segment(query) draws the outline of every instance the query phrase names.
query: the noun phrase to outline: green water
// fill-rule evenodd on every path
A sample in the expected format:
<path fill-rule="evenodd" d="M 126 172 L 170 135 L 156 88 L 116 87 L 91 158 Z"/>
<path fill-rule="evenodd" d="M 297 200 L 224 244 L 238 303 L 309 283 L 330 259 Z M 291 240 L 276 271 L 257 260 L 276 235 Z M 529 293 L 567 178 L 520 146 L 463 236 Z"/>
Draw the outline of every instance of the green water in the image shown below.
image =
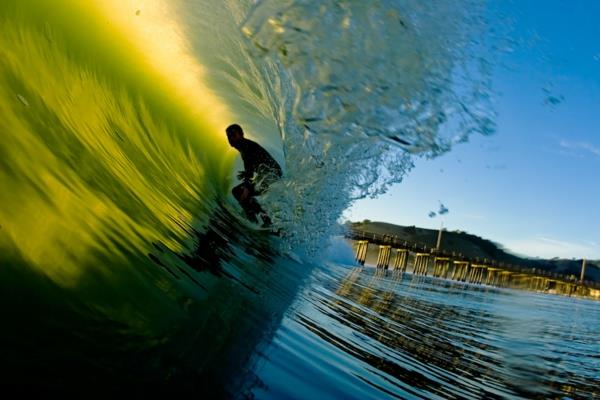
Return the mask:
<path fill-rule="evenodd" d="M 126 29 L 117 12 L 111 16 L 106 2 L 16 0 L 0 2 L 0 227 L 0 302 L 3 330 L 0 346 L 4 384 L 29 385 L 61 389 L 83 386 L 111 390 L 121 384 L 189 390 L 209 385 L 215 390 L 228 368 L 243 361 L 264 330 L 255 324 L 263 319 L 268 322 L 282 306 L 275 300 L 265 306 L 258 295 L 271 279 L 267 262 L 247 254 L 253 268 L 223 255 L 268 245 L 246 239 L 248 230 L 228 204 L 229 176 L 233 159 L 222 132 L 225 124 L 209 106 L 220 107 L 210 92 L 186 91 L 167 66 L 178 61 L 158 59 Z M 225 238 L 237 237 L 235 246 L 228 246 Z"/>
<path fill-rule="evenodd" d="M 126 255 L 114 243 L 141 253 L 147 251 L 148 241 L 161 241 L 174 250 L 180 250 L 185 233 L 180 227 L 181 223 L 191 223 L 215 205 L 210 202 L 224 193 L 225 174 L 232 158 L 223 156 L 225 142 L 216 139 L 216 132 L 201 119 L 181 107 L 172 89 L 151 66 L 145 64 L 141 53 L 129 47 L 119 35 L 100 26 L 103 21 L 89 9 L 73 2 L 17 1 L 0 4 L 2 20 L 0 39 L 0 121 L 2 132 L 0 181 L 3 188 L 1 198 L 2 240 L 11 253 L 25 257 L 28 267 L 42 273 L 63 287 L 74 287 L 98 266 L 98 257 L 109 256 L 116 262 L 126 260 Z M 112 275 L 103 268 L 96 272 L 110 279 Z"/>

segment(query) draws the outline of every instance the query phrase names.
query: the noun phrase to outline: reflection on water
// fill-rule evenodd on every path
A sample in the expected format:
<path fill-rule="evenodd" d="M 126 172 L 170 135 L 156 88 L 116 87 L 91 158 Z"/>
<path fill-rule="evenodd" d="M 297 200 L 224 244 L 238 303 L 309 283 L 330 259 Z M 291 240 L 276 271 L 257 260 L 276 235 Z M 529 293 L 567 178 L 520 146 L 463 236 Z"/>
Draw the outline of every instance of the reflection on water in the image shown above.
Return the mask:
<path fill-rule="evenodd" d="M 293 312 L 288 316 L 265 354 L 257 372 L 262 384 L 254 389 L 254 394 L 261 398 L 295 397 L 300 398 L 571 398 L 594 398 L 600 395 L 600 361 L 598 357 L 600 321 L 597 303 L 591 301 L 471 285 L 432 278 L 366 268 L 350 270 L 332 266 L 314 273 L 312 282 L 297 300 Z"/>

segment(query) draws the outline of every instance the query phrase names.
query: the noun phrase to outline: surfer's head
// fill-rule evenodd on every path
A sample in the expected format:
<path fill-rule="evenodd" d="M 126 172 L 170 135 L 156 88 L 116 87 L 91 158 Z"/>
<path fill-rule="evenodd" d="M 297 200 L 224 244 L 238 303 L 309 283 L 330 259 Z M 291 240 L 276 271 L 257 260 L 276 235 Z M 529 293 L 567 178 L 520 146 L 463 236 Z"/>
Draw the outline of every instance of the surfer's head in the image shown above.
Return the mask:
<path fill-rule="evenodd" d="M 243 138 L 244 133 L 240 125 L 236 124 L 232 124 L 226 128 L 226 132 L 229 144 L 233 147 L 236 147 L 237 143 L 239 143 Z"/>

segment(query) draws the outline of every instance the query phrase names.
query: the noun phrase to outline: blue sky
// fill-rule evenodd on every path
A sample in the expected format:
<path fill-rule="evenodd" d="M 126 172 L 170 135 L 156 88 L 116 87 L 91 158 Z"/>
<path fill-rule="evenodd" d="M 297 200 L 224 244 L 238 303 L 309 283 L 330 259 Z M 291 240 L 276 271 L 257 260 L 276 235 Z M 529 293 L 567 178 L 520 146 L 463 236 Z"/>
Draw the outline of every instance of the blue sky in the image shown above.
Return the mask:
<path fill-rule="evenodd" d="M 600 23 L 596 22 L 600 14 L 600 1 L 551 1 L 538 1 L 501 2 L 499 7 L 513 18 L 512 34 L 520 43 L 512 53 L 504 54 L 494 73 L 494 88 L 496 92 L 497 132 L 489 137 L 473 136 L 467 144 L 457 145 L 451 152 L 433 160 L 418 159 L 415 168 L 404 181 L 379 198 L 359 201 L 345 213 L 345 218 L 352 220 L 366 219 L 433 228 L 439 228 L 441 222 L 449 230 L 461 229 L 495 241 L 512 251 L 531 256 L 600 259 Z M 430 218 L 428 213 L 439 209 L 441 201 L 450 210 L 447 214 Z"/>

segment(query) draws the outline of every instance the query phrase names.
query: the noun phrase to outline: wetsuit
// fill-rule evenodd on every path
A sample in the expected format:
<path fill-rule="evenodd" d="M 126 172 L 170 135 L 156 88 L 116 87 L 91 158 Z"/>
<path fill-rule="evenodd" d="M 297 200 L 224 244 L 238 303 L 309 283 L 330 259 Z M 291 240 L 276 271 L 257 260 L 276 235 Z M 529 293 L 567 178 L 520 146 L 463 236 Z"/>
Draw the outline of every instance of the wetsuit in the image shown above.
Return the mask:
<path fill-rule="evenodd" d="M 281 168 L 272 156 L 261 146 L 257 143 L 249 139 L 243 138 L 236 144 L 235 148 L 240 151 L 244 166 L 244 170 L 241 174 L 240 178 L 244 178 L 242 183 L 233 188 L 232 192 L 246 213 L 250 220 L 257 223 L 257 215 L 265 213 L 264 212 L 255 197 L 264 193 L 272 183 L 281 178 L 282 174 Z M 245 187 L 249 190 L 249 195 L 244 201 L 240 200 Z M 270 225 L 270 220 L 266 213 L 262 217 L 264 225 Z"/>

